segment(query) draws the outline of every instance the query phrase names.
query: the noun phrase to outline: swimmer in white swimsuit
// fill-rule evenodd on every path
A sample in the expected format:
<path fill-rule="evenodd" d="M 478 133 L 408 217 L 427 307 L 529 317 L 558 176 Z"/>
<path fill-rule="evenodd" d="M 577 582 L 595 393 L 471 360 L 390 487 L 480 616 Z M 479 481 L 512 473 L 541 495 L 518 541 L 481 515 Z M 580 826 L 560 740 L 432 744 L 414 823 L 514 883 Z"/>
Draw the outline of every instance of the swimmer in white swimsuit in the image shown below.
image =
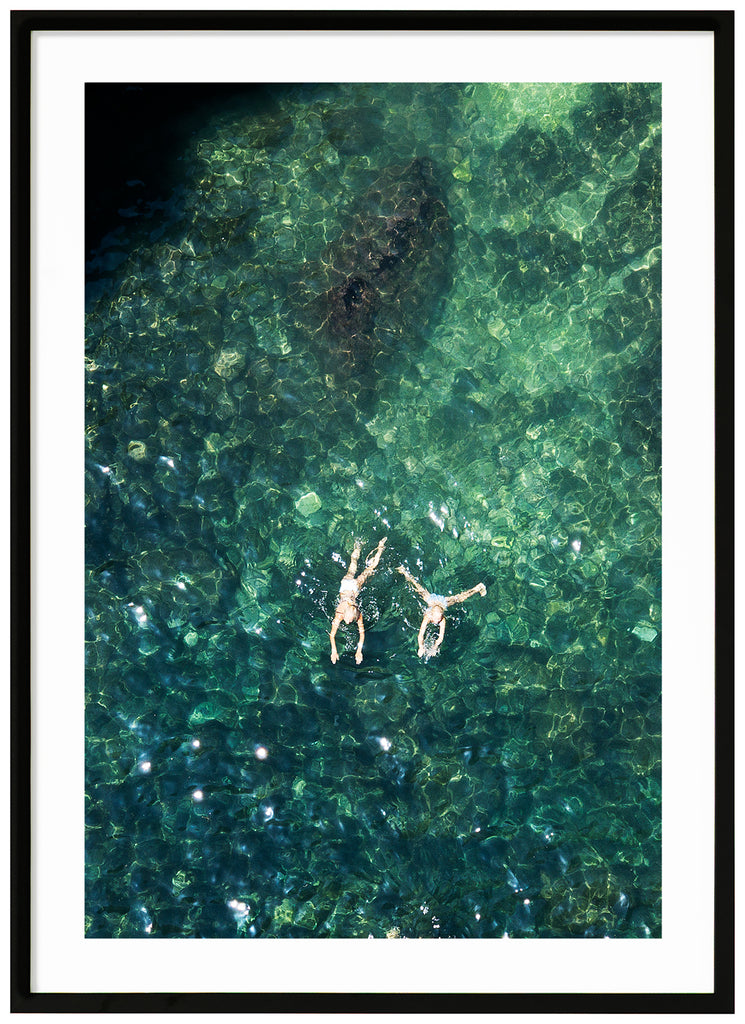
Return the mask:
<path fill-rule="evenodd" d="M 355 543 L 348 570 L 340 584 L 338 600 L 330 634 L 331 650 L 331 661 L 335 664 L 339 659 L 335 639 L 336 633 L 342 621 L 348 624 L 358 622 L 359 640 L 355 656 L 356 663 L 360 664 L 362 660 L 362 651 L 365 634 L 363 618 L 357 603 L 357 598 L 363 585 L 376 569 L 383 551 L 387 538 L 383 538 L 378 544 L 376 550 L 366 561 L 366 567 L 357 577 L 357 564 L 362 550 L 359 541 Z"/>
<path fill-rule="evenodd" d="M 462 602 L 477 593 L 485 596 L 487 587 L 482 583 L 456 595 L 443 596 L 430 593 L 414 578 L 404 566 L 400 565 L 398 570 L 414 588 L 427 605 L 424 614 L 418 636 L 418 657 L 424 656 L 431 657 L 437 654 L 443 639 L 445 630 L 445 611 L 450 605 Z M 439 634 L 432 648 L 426 648 L 424 643 L 426 630 L 430 623 L 439 627 Z"/>

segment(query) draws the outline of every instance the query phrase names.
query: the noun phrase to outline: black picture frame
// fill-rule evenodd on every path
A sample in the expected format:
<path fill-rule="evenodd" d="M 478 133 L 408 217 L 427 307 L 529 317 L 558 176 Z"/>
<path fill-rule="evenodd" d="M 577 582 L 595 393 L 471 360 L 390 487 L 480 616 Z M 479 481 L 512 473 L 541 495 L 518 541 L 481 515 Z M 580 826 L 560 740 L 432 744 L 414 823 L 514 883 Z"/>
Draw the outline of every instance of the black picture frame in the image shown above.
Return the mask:
<path fill-rule="evenodd" d="M 16 1012 L 231 1012 L 604 1013 L 731 1013 L 734 1005 L 734 584 L 728 558 L 734 546 L 733 430 L 734 415 L 734 13 L 730 11 L 585 12 L 339 11 L 288 12 L 172 11 L 12 11 L 11 16 L 12 149 L 11 260 L 12 315 L 10 357 L 11 403 L 11 745 L 11 1011 Z M 716 454 L 716 831 L 714 991 L 710 993 L 376 993 L 272 992 L 60 993 L 31 991 L 32 924 L 30 919 L 32 790 L 29 756 L 32 742 L 30 684 L 33 636 L 31 573 L 31 407 L 30 341 L 31 327 L 31 40 L 34 32 L 52 30 L 58 32 L 91 31 L 130 32 L 210 30 L 376 31 L 399 32 L 414 28 L 434 31 L 711 32 L 714 44 L 715 102 Z"/>

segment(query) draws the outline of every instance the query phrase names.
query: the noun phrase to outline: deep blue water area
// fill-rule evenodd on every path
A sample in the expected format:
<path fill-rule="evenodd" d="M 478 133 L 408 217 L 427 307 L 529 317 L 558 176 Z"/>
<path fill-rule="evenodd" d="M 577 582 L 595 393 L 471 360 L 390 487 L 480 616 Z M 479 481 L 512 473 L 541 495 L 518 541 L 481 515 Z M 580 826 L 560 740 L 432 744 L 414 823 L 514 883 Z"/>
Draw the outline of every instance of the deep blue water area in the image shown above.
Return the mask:
<path fill-rule="evenodd" d="M 86 364 L 86 935 L 93 937 L 658 937 L 661 933 L 661 99 L 659 86 L 646 84 L 353 85 L 195 91 L 153 86 L 121 88 L 118 118 L 106 118 L 117 93 L 88 86 Z M 384 536 L 388 545 L 359 598 L 366 629 L 363 662 L 355 664 L 356 626 L 339 628 L 339 663 L 330 660 L 329 633 L 340 582 L 357 539 L 365 559 Z M 401 564 L 434 593 L 450 595 L 484 582 L 487 591 L 451 608 L 439 654 L 416 656 L 423 603 L 395 569 Z"/>

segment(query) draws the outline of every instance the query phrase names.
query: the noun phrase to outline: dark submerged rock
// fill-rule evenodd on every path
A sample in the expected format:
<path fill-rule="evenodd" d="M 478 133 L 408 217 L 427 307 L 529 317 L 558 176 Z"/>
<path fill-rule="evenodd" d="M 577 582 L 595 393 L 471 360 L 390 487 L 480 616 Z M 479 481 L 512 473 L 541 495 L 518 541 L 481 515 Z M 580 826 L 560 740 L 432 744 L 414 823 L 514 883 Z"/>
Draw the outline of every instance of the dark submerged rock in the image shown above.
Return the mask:
<path fill-rule="evenodd" d="M 433 162 L 427 158 L 418 158 L 405 167 L 388 167 L 346 215 L 348 223 L 338 238 L 326 248 L 316 264 L 305 263 L 292 299 L 299 328 L 318 336 L 321 364 L 338 379 L 368 377 L 377 358 L 412 343 L 435 317 L 440 301 L 452 282 L 453 231 L 443 191 L 437 184 Z"/>

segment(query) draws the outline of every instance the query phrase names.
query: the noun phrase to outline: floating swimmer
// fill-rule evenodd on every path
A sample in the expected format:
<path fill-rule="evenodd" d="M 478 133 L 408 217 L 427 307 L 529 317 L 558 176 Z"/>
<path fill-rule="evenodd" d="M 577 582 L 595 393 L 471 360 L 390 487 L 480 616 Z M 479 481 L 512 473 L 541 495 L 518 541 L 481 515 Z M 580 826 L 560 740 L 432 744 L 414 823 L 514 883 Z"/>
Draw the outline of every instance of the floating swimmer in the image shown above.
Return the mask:
<path fill-rule="evenodd" d="M 400 565 L 398 570 L 414 588 L 427 605 L 424 614 L 418 636 L 418 657 L 424 656 L 431 657 L 437 654 L 443 639 L 445 630 L 445 612 L 450 605 L 462 602 L 477 593 L 485 596 L 487 587 L 482 583 L 456 595 L 443 596 L 430 593 L 414 578 L 404 566 Z M 430 623 L 439 627 L 439 634 L 432 648 L 426 648 L 424 643 L 426 630 Z"/>
<path fill-rule="evenodd" d="M 357 664 L 362 663 L 362 654 L 365 632 L 362 614 L 357 604 L 358 595 L 364 584 L 376 569 L 382 554 L 387 538 L 383 538 L 378 544 L 374 554 L 367 559 L 365 569 L 356 577 L 357 563 L 361 553 L 360 543 L 356 542 L 351 558 L 349 568 L 340 585 L 338 602 L 330 633 L 331 651 L 331 661 L 335 664 L 339 659 L 335 639 L 338 628 L 342 621 L 348 624 L 358 622 L 359 638 L 355 658 Z"/>

